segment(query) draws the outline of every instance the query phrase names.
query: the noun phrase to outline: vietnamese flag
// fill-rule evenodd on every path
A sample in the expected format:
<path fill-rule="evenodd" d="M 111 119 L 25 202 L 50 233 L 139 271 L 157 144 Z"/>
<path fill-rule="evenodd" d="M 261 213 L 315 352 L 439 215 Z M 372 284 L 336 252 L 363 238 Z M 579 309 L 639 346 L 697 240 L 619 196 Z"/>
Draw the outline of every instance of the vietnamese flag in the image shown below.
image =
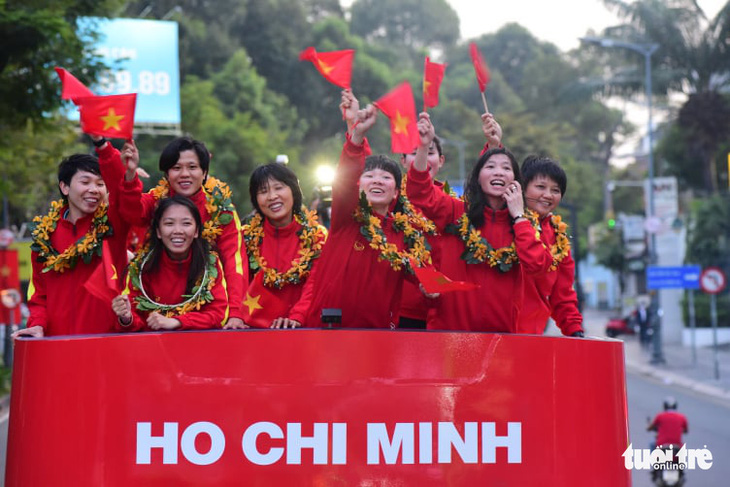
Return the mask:
<path fill-rule="evenodd" d="M 299 60 L 311 61 L 324 78 L 332 83 L 345 89 L 349 89 L 351 85 L 352 66 L 355 50 L 346 50 L 317 53 L 314 47 L 309 47 L 300 53 Z"/>
<path fill-rule="evenodd" d="M 249 285 L 242 304 L 243 320 L 245 323 L 254 328 L 269 328 L 274 319 L 287 316 L 289 306 L 286 302 L 280 299 L 271 289 L 266 287 L 263 283 L 263 272 L 259 271 Z"/>
<path fill-rule="evenodd" d="M 396 153 L 407 154 L 417 147 L 419 142 L 415 104 L 411 87 L 409 83 L 405 81 L 373 103 L 373 104 L 390 119 L 391 127 L 391 152 Z"/>
<path fill-rule="evenodd" d="M 436 107 L 439 102 L 439 98 L 438 98 L 440 86 L 444 76 L 446 64 L 432 63 L 428 57 L 426 57 L 424 67 L 423 92 L 424 107 Z"/>
<path fill-rule="evenodd" d="M 104 136 L 112 138 L 132 139 L 136 101 L 136 94 L 124 94 L 120 95 L 99 96 L 79 98 L 78 103 L 80 110 L 80 116 L 81 128 L 84 133 Z"/>
<path fill-rule="evenodd" d="M 432 267 L 418 267 L 418 263 L 411 259 L 410 262 L 416 276 L 419 281 L 427 293 L 431 294 L 438 293 L 444 293 L 458 291 L 469 291 L 481 287 L 477 284 L 464 281 L 453 281 L 445 275 Z"/>
<path fill-rule="evenodd" d="M 112 299 L 121 294 L 120 287 L 119 274 L 113 262 L 111 252 L 107 240 L 103 240 L 101 261 L 85 283 L 84 288 L 92 295 L 103 301 L 108 302 L 110 306 Z"/>
<path fill-rule="evenodd" d="M 58 67 L 54 68 L 62 83 L 62 91 L 61 98 L 64 100 L 72 100 L 73 103 L 78 104 L 77 99 L 85 97 L 91 97 L 95 96 L 93 92 L 82 83 L 69 72 L 63 68 Z"/>
<path fill-rule="evenodd" d="M 490 80 L 490 74 L 486 63 L 478 49 L 476 43 L 472 42 L 470 45 L 470 54 L 474 67 L 475 72 L 481 92 L 485 91 L 486 87 Z"/>

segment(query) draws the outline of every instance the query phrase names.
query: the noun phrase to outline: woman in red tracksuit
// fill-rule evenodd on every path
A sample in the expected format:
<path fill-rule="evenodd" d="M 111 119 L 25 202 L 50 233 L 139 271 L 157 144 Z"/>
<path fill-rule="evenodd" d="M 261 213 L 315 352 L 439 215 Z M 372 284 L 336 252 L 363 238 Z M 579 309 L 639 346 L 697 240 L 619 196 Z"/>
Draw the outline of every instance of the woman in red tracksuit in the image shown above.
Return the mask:
<path fill-rule="evenodd" d="M 210 251 L 209 244 L 202 236 L 203 225 L 197 207 L 190 199 L 179 195 L 160 200 L 153 216 L 149 247 L 141 252 L 130 265 L 125 293 L 113 299 L 112 308 L 118 318 L 118 329 L 125 331 L 138 331 L 181 330 L 221 328 L 228 315 L 228 299 L 224 282 L 223 270 L 216 254 Z"/>
<path fill-rule="evenodd" d="M 323 326 L 322 310 L 338 310 L 341 314 L 340 326 L 364 328 L 394 328 L 398 322 L 403 280 L 410 269 L 409 257 L 419 264 L 430 260 L 422 231 L 426 222 L 416 214 L 399 191 L 401 174 L 397 163 L 386 156 L 371 156 L 365 134 L 374 125 L 377 113 L 372 105 L 360 110 L 356 99 L 348 89 L 342 93 L 341 107 L 349 129 L 339 163 L 333 189 L 330 233 L 316 270 L 310 279 L 312 287 L 312 300 L 304 321 L 305 326 Z"/>
<path fill-rule="evenodd" d="M 504 148 L 493 148 L 484 152 L 475 165 L 467 181 L 464 200 L 450 196 L 434 185 L 425 160 L 426 151 L 435 134 L 428 114 L 422 113 L 418 123 L 420 136 L 419 153 L 408 174 L 407 187 L 408 196 L 426 217 L 433 220 L 440 235 L 440 271 L 453 280 L 472 282 L 481 285 L 477 290 L 442 294 L 429 314 L 427 324 L 428 329 L 440 329 L 503 332 L 515 332 L 520 311 L 523 304 L 523 274 L 545 272 L 551 264 L 534 226 L 525 216 L 519 177 L 519 167 L 513 155 Z"/>
<path fill-rule="evenodd" d="M 195 203 L 203 222 L 203 236 L 220 256 L 229 298 L 229 322 L 233 324 L 242 324 L 242 315 L 241 306 L 244 282 L 248 282 L 247 269 L 243 264 L 241 253 L 240 220 L 231 199 L 231 191 L 227 184 L 209 175 L 210 154 L 203 143 L 188 137 L 178 137 L 169 143 L 163 150 L 159 159 L 159 169 L 166 175 L 155 188 L 143 194 L 134 170 L 139 162 L 139 155 L 126 161 L 127 172 L 121 185 L 120 198 L 120 214 L 132 226 L 149 227 L 152 216 L 159 201 L 168 196 L 180 195 L 188 198 Z M 105 155 L 100 153 L 102 161 Z"/>
<path fill-rule="evenodd" d="M 574 281 L 575 263 L 572 259 L 566 225 L 559 216 L 552 213 L 560 202 L 567 188 L 567 178 L 563 169 L 554 161 L 546 157 L 529 156 L 522 164 L 522 175 L 525 188 L 525 198 L 527 207 L 538 215 L 541 229 L 541 237 L 552 264 L 546 273 L 532 273 L 525 276 L 525 298 L 519 321 L 518 332 L 522 333 L 543 334 L 548 318 L 552 317 L 564 335 L 571 336 L 583 336 L 582 316 L 578 308 L 577 295 L 573 287 Z"/>
<path fill-rule="evenodd" d="M 303 205 L 303 196 L 295 173 L 281 163 L 270 163 L 257 168 L 251 175 L 249 189 L 252 204 L 255 210 L 242 224 L 243 247 L 242 254 L 248 256 L 249 283 L 244 293 L 243 309 L 245 326 L 260 328 L 295 328 L 301 325 L 310 302 L 309 294 L 303 294 L 310 275 L 314 270 L 327 236 L 326 229 L 320 225 L 314 211 L 309 211 Z"/>

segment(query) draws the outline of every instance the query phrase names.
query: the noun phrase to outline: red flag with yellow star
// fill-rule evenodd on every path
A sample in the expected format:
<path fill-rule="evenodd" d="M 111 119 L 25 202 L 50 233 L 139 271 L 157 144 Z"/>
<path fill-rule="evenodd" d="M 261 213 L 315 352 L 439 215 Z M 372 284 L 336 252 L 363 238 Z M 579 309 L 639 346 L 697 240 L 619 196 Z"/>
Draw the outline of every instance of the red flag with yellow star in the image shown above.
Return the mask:
<path fill-rule="evenodd" d="M 372 104 L 381 111 L 390 119 L 391 127 L 391 149 L 393 153 L 407 154 L 417 147 L 419 139 L 415 106 L 411 85 L 406 81 L 397 86 L 397 87 Z"/>
<path fill-rule="evenodd" d="M 92 273 L 84 284 L 84 288 L 91 294 L 101 300 L 109 303 L 110 307 L 112 299 L 121 293 L 120 277 L 116 268 L 113 262 L 111 251 L 107 240 L 103 240 L 102 245 L 102 257 L 101 261 L 97 267 Z"/>
<path fill-rule="evenodd" d="M 474 66 L 475 72 L 481 93 L 485 92 L 486 87 L 490 79 L 490 74 L 486 63 L 478 49 L 476 43 L 472 42 L 470 45 L 470 55 Z"/>
<path fill-rule="evenodd" d="M 84 133 L 114 138 L 131 139 L 133 134 L 135 108 L 136 104 L 136 94 L 117 95 L 86 97 L 77 99 L 80 111 L 81 128 Z"/>
<path fill-rule="evenodd" d="M 465 281 L 453 281 L 444 274 L 432 267 L 419 267 L 417 263 L 411 258 L 411 265 L 418 280 L 426 291 L 431 294 L 438 293 L 442 293 L 458 291 L 467 291 L 476 289 L 481 287 L 477 284 Z"/>
<path fill-rule="evenodd" d="M 353 62 L 355 51 L 351 49 L 345 50 L 317 53 L 314 47 L 309 47 L 300 53 L 299 60 L 311 61 L 324 78 L 336 85 L 346 89 L 351 87 L 352 64 Z"/>
<path fill-rule="evenodd" d="M 442 64 L 431 62 L 428 56 L 425 58 L 423 87 L 423 98 L 425 107 L 436 107 L 439 102 L 439 93 L 440 85 L 443 79 L 446 67 L 446 64 Z"/>
<path fill-rule="evenodd" d="M 64 68 L 56 67 L 55 69 L 62 83 L 62 91 L 61 98 L 64 100 L 72 100 L 76 105 L 78 99 L 84 97 L 91 97 L 95 96 L 94 93 Z"/>
<path fill-rule="evenodd" d="M 258 272 L 246 291 L 241 308 L 244 322 L 254 328 L 269 328 L 273 320 L 280 317 L 287 317 L 289 307 L 287 303 L 279 298 L 271 289 L 264 286 L 263 282 L 264 272 Z"/>

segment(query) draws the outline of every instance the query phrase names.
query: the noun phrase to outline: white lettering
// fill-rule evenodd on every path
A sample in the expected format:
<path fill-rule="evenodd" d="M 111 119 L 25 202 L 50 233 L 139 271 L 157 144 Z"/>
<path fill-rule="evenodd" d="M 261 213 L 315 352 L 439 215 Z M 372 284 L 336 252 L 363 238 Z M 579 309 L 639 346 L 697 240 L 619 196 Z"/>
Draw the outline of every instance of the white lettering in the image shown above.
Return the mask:
<path fill-rule="evenodd" d="M 486 422 L 482 424 L 482 463 L 496 463 L 496 447 L 507 447 L 508 463 L 521 463 L 521 423 L 517 422 L 507 422 L 508 431 L 506 436 L 496 436 L 496 424 L 493 422 Z"/>
<path fill-rule="evenodd" d="M 219 460 L 223 453 L 225 448 L 225 438 L 221 429 L 215 424 L 208 422 L 196 422 L 189 426 L 183 433 L 180 444 L 182 452 L 186 459 L 191 463 L 198 465 L 209 465 Z M 199 434 L 205 434 L 209 436 L 211 443 L 210 449 L 207 453 L 203 454 L 197 451 L 195 444 L 196 439 Z"/>
<path fill-rule="evenodd" d="M 460 435 L 453 423 L 447 422 L 438 422 L 438 463 L 451 463 L 452 459 L 452 445 L 464 463 L 477 463 L 478 451 L 478 423 L 474 422 L 466 422 L 464 425 L 464 439 Z"/>
<path fill-rule="evenodd" d="M 380 463 L 380 452 L 382 451 L 385 464 L 395 464 L 402 449 L 402 464 L 414 464 L 414 458 L 415 443 L 414 436 L 414 423 L 396 423 L 392 441 L 389 438 L 385 423 L 368 423 L 367 428 L 367 463 L 371 465 Z"/>
<path fill-rule="evenodd" d="M 347 423 L 333 423 L 332 442 L 332 465 L 345 465 L 347 462 Z"/>
<path fill-rule="evenodd" d="M 429 464 L 433 463 L 433 456 L 432 452 L 433 448 L 433 437 L 432 439 L 433 432 L 432 423 L 423 423 L 419 423 L 419 464 Z"/>
<path fill-rule="evenodd" d="M 287 464 L 293 464 L 297 465 L 301 464 L 301 451 L 304 447 L 313 449 L 313 464 L 318 465 L 327 464 L 328 442 L 328 423 L 314 423 L 314 435 L 311 437 L 303 437 L 301 433 L 301 423 L 287 423 L 287 442 L 286 444 Z"/>
<path fill-rule="evenodd" d="M 164 422 L 164 427 L 163 436 L 152 437 L 150 422 L 137 422 L 136 463 L 142 465 L 151 463 L 151 452 L 152 448 L 163 448 L 163 464 L 177 464 L 178 458 L 178 423 L 168 422 Z"/>
<path fill-rule="evenodd" d="M 253 463 L 259 465 L 270 465 L 280 460 L 285 450 L 281 447 L 271 448 L 268 453 L 263 453 L 258 451 L 256 444 L 258 436 L 262 434 L 266 434 L 272 439 L 284 439 L 284 434 L 279 426 L 270 422 L 257 422 L 248 427 L 244 433 L 242 440 L 242 446 L 243 452 L 247 459 Z"/>

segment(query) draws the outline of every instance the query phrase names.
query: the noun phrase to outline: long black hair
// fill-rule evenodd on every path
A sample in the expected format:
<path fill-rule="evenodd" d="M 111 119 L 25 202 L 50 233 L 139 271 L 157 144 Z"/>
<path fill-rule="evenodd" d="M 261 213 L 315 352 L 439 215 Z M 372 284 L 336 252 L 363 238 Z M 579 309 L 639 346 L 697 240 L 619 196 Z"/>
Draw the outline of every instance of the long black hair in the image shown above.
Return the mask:
<path fill-rule="evenodd" d="M 189 198 L 178 195 L 164 198 L 159 201 L 154 213 L 150 231 L 150 255 L 148 263 L 150 271 L 156 270 L 160 264 L 161 255 L 165 248 L 162 240 L 158 237 L 157 232 L 164 214 L 167 209 L 175 205 L 183 206 L 188 209 L 196 224 L 196 236 L 192 243 L 190 250 L 191 254 L 191 262 L 188 274 L 185 294 L 191 294 L 195 285 L 202 275 L 207 264 L 210 251 L 209 243 L 202 236 L 202 220 L 198 209 Z"/>
<path fill-rule="evenodd" d="M 487 197 L 483 191 L 479 181 L 479 175 L 482 168 L 491 157 L 496 154 L 505 154 L 510 160 L 515 180 L 520 182 L 520 170 L 519 165 L 515 157 L 510 151 L 503 147 L 488 149 L 478 160 L 468 178 L 465 190 L 465 197 L 467 204 L 467 215 L 470 221 L 477 229 L 484 225 L 484 212 L 485 208 L 489 207 Z"/>
<path fill-rule="evenodd" d="M 298 213 L 303 203 L 303 195 L 296 175 L 293 171 L 283 164 L 274 162 L 263 165 L 256 168 L 251 175 L 249 185 L 249 191 L 252 205 L 257 212 L 262 214 L 257 200 L 257 196 L 259 192 L 270 184 L 270 180 L 276 180 L 288 186 L 291 190 L 293 198 L 293 204 L 292 209 L 293 213 Z"/>

